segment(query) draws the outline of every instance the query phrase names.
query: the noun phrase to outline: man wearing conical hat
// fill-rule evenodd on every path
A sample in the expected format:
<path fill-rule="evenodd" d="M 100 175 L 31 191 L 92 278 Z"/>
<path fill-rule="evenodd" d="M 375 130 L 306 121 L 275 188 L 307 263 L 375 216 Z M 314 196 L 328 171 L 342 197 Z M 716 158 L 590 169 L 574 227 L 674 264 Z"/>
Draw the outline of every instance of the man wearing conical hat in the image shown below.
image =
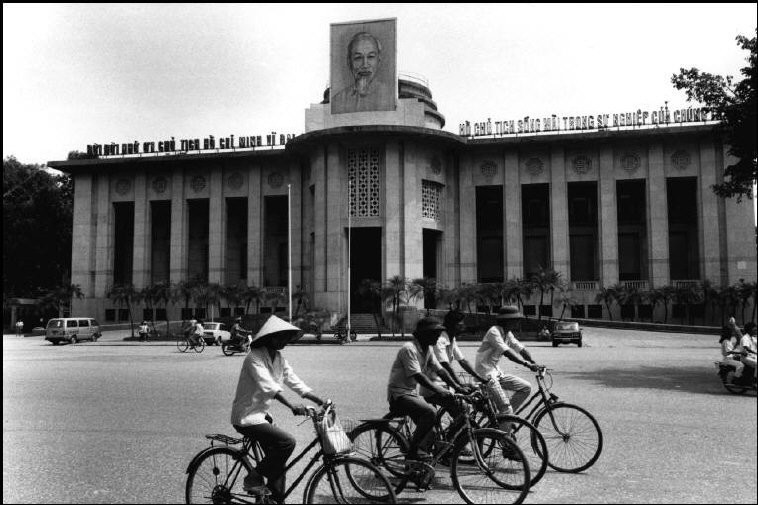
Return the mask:
<path fill-rule="evenodd" d="M 503 389 L 513 391 L 513 395 L 510 400 L 511 413 L 517 409 L 529 395 L 531 391 L 531 386 L 528 381 L 511 374 L 505 374 L 498 366 L 499 359 L 503 356 L 536 372 L 538 368 L 526 347 L 517 340 L 513 333 L 519 330 L 521 320 L 523 316 L 516 306 L 505 306 L 500 308 L 496 317 L 497 324 L 488 329 L 476 354 L 475 371 L 479 376 L 499 381 Z"/>
<path fill-rule="evenodd" d="M 278 317 L 272 315 L 253 338 L 250 351 L 243 362 L 232 408 L 231 423 L 238 432 L 248 436 L 259 442 L 265 454 L 257 469 L 246 476 L 243 487 L 248 492 L 258 494 L 267 492 L 262 477 L 268 478 L 267 487 L 276 503 L 282 503 L 284 499 L 286 462 L 294 450 L 296 441 L 290 434 L 271 424 L 269 413 L 272 400 L 276 400 L 291 410 L 294 415 L 306 415 L 306 407 L 301 404 L 292 405 L 282 394 L 284 384 L 299 395 L 320 405 L 324 403 L 295 373 L 281 352 L 284 347 L 301 336 L 303 331 Z"/>

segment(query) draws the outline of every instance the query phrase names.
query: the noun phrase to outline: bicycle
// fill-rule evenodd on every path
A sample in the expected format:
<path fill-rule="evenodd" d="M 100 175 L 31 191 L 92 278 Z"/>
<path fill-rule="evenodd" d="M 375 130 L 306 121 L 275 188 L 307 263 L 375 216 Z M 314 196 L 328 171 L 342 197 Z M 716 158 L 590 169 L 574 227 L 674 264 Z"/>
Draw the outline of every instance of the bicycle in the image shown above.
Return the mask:
<path fill-rule="evenodd" d="M 355 342 L 357 339 L 357 334 L 355 330 L 351 329 L 350 332 L 350 338 L 348 339 L 347 327 L 343 327 L 337 329 L 334 334 L 335 339 L 337 339 L 341 345 L 347 344 L 351 342 Z"/>
<path fill-rule="evenodd" d="M 545 439 L 548 452 L 547 465 L 559 472 L 578 473 L 592 466 L 600 456 L 603 446 L 603 436 L 598 422 L 588 411 L 578 406 L 560 401 L 558 396 L 551 392 L 552 384 L 552 376 L 546 367 L 540 366 L 536 372 L 537 391 L 515 411 L 515 416 L 528 420 Z M 492 422 L 492 418 L 485 419 L 485 413 L 480 413 L 475 422 L 487 425 Z M 530 412 L 524 413 L 535 400 L 537 400 Z"/>
<path fill-rule="evenodd" d="M 535 485 L 543 478 L 549 462 L 547 445 L 543 435 L 526 419 L 510 414 L 503 414 L 499 412 L 491 393 L 485 384 L 476 385 L 479 393 L 473 404 L 471 420 L 472 424 L 480 428 L 494 428 L 505 432 L 519 447 L 524 454 L 529 465 L 531 478 L 530 487 Z M 436 424 L 441 429 L 446 429 L 451 425 L 453 418 L 446 408 L 440 408 L 437 413 Z"/>
<path fill-rule="evenodd" d="M 200 353 L 204 350 L 206 345 L 203 336 L 195 336 L 197 342 L 193 342 L 193 335 L 184 335 L 177 337 L 176 345 L 179 351 L 183 353 L 187 351 L 191 347 L 196 353 Z"/>
<path fill-rule="evenodd" d="M 529 490 L 531 481 L 529 466 L 521 449 L 503 432 L 496 429 L 475 427 L 471 422 L 471 409 L 468 405 L 476 401 L 477 391 L 471 395 L 454 395 L 461 414 L 455 419 L 454 428 L 443 431 L 436 428 L 432 459 L 429 463 L 406 459 L 410 446 L 410 435 L 405 416 L 396 416 L 391 413 L 379 420 L 366 420 L 348 434 L 357 451 L 378 467 L 385 469 L 393 480 L 396 495 L 402 492 L 411 481 L 419 492 L 429 489 L 434 477 L 437 464 L 449 465 L 453 484 L 457 492 L 466 503 L 522 503 Z"/>
<path fill-rule="evenodd" d="M 305 468 L 284 493 L 285 499 L 292 493 L 318 461 L 323 460 L 322 464 L 311 473 L 303 493 L 303 503 L 396 503 L 395 494 L 390 483 L 377 467 L 367 461 L 348 454 L 332 454 L 327 450 L 318 425 L 334 406 L 328 402 L 319 412 L 310 406 L 306 415 L 312 420 L 316 434 L 314 440 L 289 462 L 286 468 L 287 472 L 314 448 L 318 449 Z M 274 503 L 267 493 L 251 495 L 242 489 L 244 477 L 253 467 L 251 460 L 258 464 L 262 458 L 262 450 L 259 444 L 249 437 L 235 438 L 221 434 L 205 435 L 212 445 L 198 453 L 189 464 L 186 471 L 188 475 L 185 491 L 186 503 Z M 214 445 L 215 441 L 224 445 Z"/>

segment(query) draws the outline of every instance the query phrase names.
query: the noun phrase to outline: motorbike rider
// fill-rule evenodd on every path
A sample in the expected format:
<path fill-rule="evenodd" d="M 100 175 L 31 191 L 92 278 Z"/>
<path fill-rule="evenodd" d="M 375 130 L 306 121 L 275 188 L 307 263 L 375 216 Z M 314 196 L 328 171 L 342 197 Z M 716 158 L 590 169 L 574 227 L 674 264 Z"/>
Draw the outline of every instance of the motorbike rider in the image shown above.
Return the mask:
<path fill-rule="evenodd" d="M 251 343 L 252 339 L 250 332 L 242 328 L 242 317 L 237 317 L 234 324 L 231 329 L 231 345 L 242 348 L 247 346 Z"/>
<path fill-rule="evenodd" d="M 756 354 L 757 350 L 756 341 L 756 323 L 750 322 L 745 324 L 744 331 L 745 331 L 740 340 L 740 345 L 742 357 L 741 359 L 744 366 L 752 368 L 754 379 L 756 376 Z"/>
<path fill-rule="evenodd" d="M 735 371 L 734 378 L 741 378 L 745 366 L 739 358 L 739 351 L 734 350 L 739 345 L 739 341 L 734 336 L 731 328 L 727 325 L 722 328 L 721 336 L 719 342 L 721 346 L 722 362 L 726 365 L 730 365 L 735 367 Z"/>

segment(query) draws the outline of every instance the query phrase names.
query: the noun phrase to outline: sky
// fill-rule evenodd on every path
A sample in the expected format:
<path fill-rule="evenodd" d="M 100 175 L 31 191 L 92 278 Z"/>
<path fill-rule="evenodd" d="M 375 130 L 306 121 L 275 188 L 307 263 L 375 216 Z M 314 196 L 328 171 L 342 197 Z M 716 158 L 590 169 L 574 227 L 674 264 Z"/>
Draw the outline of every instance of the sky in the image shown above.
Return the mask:
<path fill-rule="evenodd" d="M 555 115 L 584 115 L 658 109 L 668 100 L 670 109 L 688 106 L 684 92 L 674 89 L 670 78 L 682 67 L 737 77 L 748 53 L 736 46 L 736 35 L 756 36 L 757 4 L 532 4 L 504 5 L 478 4 L 190 4 L 133 5 L 129 4 L 3 4 L 3 158 L 13 155 L 24 164 L 66 159 L 69 150 L 86 151 L 87 144 L 189 138 L 260 135 L 271 132 L 303 134 L 305 109 L 320 101 L 329 80 L 329 24 L 380 18 L 397 18 L 397 71 L 423 75 L 446 122 L 445 130 L 458 134 L 458 123 Z"/>

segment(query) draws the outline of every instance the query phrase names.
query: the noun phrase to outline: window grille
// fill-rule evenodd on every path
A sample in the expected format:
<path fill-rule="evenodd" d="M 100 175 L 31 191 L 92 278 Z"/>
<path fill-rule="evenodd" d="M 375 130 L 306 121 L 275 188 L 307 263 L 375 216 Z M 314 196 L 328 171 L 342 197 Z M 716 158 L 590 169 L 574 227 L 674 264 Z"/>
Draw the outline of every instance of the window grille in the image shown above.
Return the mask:
<path fill-rule="evenodd" d="M 440 221 L 442 185 L 432 181 L 422 180 L 422 217 L 429 220 Z"/>
<path fill-rule="evenodd" d="M 368 147 L 367 148 L 347 149 L 347 159 L 349 186 L 350 208 L 350 217 L 378 217 L 380 206 L 380 172 L 381 160 L 379 148 Z"/>

